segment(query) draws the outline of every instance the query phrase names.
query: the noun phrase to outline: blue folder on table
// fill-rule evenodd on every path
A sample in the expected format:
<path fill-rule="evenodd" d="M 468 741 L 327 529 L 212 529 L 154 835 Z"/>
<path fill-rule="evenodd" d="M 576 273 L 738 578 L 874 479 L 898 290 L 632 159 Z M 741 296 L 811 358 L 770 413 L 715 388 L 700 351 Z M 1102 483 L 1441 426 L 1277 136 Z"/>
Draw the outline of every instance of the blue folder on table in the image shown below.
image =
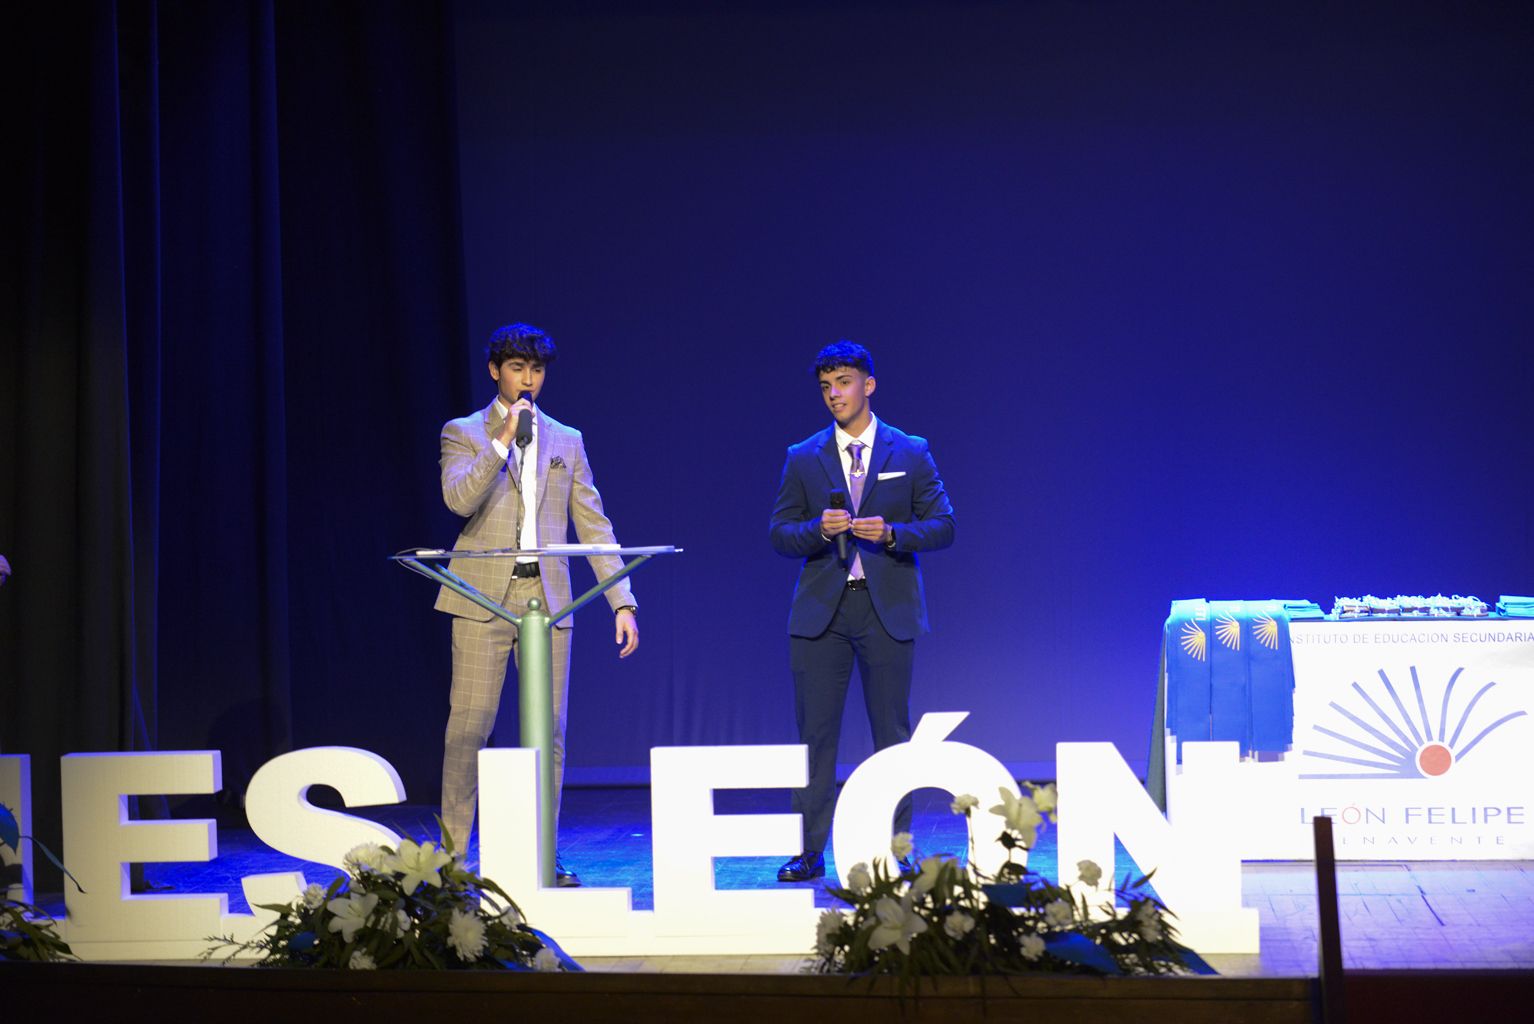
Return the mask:
<path fill-rule="evenodd" d="M 1241 754 L 1285 752 L 1292 744 L 1294 676 L 1289 638 L 1291 610 L 1307 618 L 1309 602 L 1261 601 L 1210 601 L 1197 599 L 1174 601 L 1165 628 L 1166 724 L 1180 744 L 1192 740 L 1222 740 L 1238 742 Z"/>

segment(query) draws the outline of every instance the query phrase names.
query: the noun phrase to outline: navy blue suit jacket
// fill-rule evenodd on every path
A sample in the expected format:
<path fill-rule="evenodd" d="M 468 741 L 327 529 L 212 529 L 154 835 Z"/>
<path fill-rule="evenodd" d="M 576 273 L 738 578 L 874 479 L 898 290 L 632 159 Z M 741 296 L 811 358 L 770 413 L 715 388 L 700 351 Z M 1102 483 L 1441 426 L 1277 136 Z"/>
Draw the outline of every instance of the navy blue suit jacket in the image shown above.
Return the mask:
<path fill-rule="evenodd" d="M 887 634 L 898 640 L 911 640 L 928 629 L 922 581 L 916 552 L 948 547 L 954 539 L 955 516 L 924 438 L 909 435 L 880 420 L 867 462 L 867 483 L 855 517 L 882 516 L 895 532 L 893 550 L 877 542 L 848 540 L 858 545 L 874 609 Z M 832 489 L 848 489 L 831 426 L 788 448 L 770 526 L 770 542 L 781 555 L 804 558 L 789 615 L 789 635 L 813 638 L 826 630 L 846 588 L 847 568 L 836 558 L 836 545 L 821 538 L 820 513 L 829 506 Z"/>

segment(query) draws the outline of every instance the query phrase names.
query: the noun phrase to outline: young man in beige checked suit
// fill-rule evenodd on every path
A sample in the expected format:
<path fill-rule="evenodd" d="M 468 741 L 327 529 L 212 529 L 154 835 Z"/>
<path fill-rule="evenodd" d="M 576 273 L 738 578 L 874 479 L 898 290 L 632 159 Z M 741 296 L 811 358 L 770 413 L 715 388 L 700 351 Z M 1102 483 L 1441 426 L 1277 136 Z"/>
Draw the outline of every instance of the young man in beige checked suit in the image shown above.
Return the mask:
<path fill-rule="evenodd" d="M 535 405 L 557 351 L 553 342 L 543 331 L 524 323 L 497 329 L 487 345 L 488 372 L 498 386 L 498 396 L 485 410 L 446 423 L 441 433 L 441 483 L 446 506 L 468 520 L 454 547 L 458 550 L 529 548 L 566 542 L 571 521 L 581 544 L 615 543 L 614 533 L 595 486 L 580 432 L 549 417 Z M 434 607 L 452 615 L 452 682 L 442 784 L 443 821 L 459 850 L 467 849 L 477 796 L 477 757 L 494 725 L 509 658 L 516 646 L 517 628 L 444 587 Z M 554 616 L 572 601 L 568 559 L 504 558 L 452 559 L 449 569 L 518 616 L 536 596 Z M 552 639 L 555 799 L 562 787 L 572 619 L 555 626 Z M 627 578 L 605 592 L 615 616 L 620 658 L 635 652 L 639 641 L 635 603 Z M 600 579 L 620 570 L 624 562 L 615 555 L 588 559 Z M 518 413 L 532 411 L 531 439 L 524 449 L 516 444 Z M 560 861 L 555 868 L 558 885 L 579 886 L 579 878 Z"/>

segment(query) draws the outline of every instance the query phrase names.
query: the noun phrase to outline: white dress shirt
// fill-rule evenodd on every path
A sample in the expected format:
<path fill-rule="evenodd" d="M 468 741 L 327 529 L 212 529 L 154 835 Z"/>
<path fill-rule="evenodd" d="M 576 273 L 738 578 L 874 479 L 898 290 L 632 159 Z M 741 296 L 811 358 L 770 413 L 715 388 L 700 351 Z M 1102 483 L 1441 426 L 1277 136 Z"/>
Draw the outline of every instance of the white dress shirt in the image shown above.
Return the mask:
<path fill-rule="evenodd" d="M 852 457 L 847 447 L 854 442 L 861 442 L 864 446 L 862 453 L 862 460 L 865 476 L 869 466 L 871 452 L 878 421 L 870 411 L 869 424 L 859 436 L 850 435 L 839 426 L 835 427 L 835 437 L 841 461 L 844 479 L 849 489 L 849 503 L 850 499 Z M 865 477 L 865 489 L 867 483 Z"/>
<path fill-rule="evenodd" d="M 538 491 L 537 486 L 538 421 L 535 406 L 532 420 L 532 439 L 526 448 L 512 451 L 497 438 L 492 438 L 492 445 L 501 458 L 508 461 L 518 474 L 522 499 L 523 512 L 517 547 L 524 549 L 537 548 L 539 544 L 537 525 Z M 510 417 L 510 409 L 499 396 L 496 401 L 497 412 L 505 419 Z M 519 564 L 537 562 L 537 557 L 529 556 L 515 559 Z"/>

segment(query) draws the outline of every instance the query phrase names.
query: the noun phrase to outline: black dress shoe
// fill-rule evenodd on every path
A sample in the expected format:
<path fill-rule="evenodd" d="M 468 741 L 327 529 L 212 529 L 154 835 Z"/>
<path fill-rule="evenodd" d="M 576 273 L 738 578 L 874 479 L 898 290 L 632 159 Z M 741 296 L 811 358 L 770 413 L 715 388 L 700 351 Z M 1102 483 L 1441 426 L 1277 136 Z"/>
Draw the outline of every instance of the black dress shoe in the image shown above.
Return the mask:
<path fill-rule="evenodd" d="M 576 873 L 564 865 L 560 856 L 556 853 L 555 874 L 555 883 L 557 887 L 566 887 L 570 888 L 581 887 L 582 883 Z"/>
<path fill-rule="evenodd" d="M 777 877 L 779 882 L 801 882 L 823 877 L 825 873 L 824 857 L 822 853 L 806 851 L 785 864 L 779 869 Z"/>

